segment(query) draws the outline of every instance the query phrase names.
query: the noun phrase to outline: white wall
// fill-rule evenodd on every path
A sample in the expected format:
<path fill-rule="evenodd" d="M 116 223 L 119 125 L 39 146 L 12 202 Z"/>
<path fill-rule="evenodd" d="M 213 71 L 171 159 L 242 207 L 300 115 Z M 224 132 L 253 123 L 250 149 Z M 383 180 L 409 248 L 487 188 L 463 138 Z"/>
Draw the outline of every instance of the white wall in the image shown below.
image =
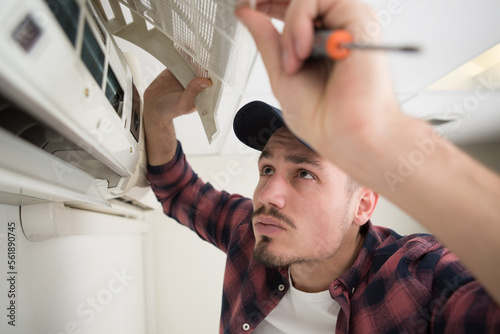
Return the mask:
<path fill-rule="evenodd" d="M 38 242 L 31 242 L 24 236 L 20 222 L 19 206 L 0 205 L 0 300 L 1 310 L 0 333 L 11 334 L 102 334 L 114 333 L 141 334 L 147 332 L 148 312 L 152 311 L 147 306 L 145 273 L 147 266 L 144 235 L 137 233 L 122 233 L 119 229 L 109 234 L 101 234 L 70 236 Z M 92 223 L 107 224 L 107 215 L 98 214 L 91 214 Z M 138 230 L 146 228 L 145 223 L 137 222 Z M 14 321 L 15 326 L 9 325 L 8 321 Z M 7 263 L 8 259 L 16 262 Z"/>
<path fill-rule="evenodd" d="M 153 212 L 148 215 L 147 219 L 151 224 L 154 241 L 157 321 L 157 333 L 218 333 L 222 292 L 222 284 L 225 261 L 225 254 L 210 244 L 201 240 L 195 233 L 159 212 Z M 206 156 L 208 157 L 189 157 L 188 159 L 193 168 L 203 180 L 210 182 L 219 189 L 223 188 L 230 192 L 237 192 L 250 197 L 258 175 L 256 167 L 252 168 L 257 157 L 228 156 L 218 157 Z"/>

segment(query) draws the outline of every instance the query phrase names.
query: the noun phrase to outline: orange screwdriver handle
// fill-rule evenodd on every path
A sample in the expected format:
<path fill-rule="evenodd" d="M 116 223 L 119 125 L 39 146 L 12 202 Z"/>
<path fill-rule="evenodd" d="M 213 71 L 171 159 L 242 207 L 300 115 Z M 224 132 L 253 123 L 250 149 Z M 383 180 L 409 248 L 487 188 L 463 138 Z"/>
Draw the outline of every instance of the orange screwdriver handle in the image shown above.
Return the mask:
<path fill-rule="evenodd" d="M 344 59 L 348 56 L 350 52 L 349 48 L 342 46 L 345 44 L 349 44 L 353 42 L 353 38 L 351 34 L 345 30 L 336 30 L 331 33 L 326 42 L 326 51 L 329 57 L 337 60 Z"/>
<path fill-rule="evenodd" d="M 344 59 L 349 55 L 350 51 L 349 47 L 342 46 L 345 44 L 351 44 L 353 41 L 353 37 L 348 31 L 344 30 L 319 30 L 315 32 L 313 49 L 312 56 L 315 57 L 328 57 L 335 60 L 339 60 Z"/>

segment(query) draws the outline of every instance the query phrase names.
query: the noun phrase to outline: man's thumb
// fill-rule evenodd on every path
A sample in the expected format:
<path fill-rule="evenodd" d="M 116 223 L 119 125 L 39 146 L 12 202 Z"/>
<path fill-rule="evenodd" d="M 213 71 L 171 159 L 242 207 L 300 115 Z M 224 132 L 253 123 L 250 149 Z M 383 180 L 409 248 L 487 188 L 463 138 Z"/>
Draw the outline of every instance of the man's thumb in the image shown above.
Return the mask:
<path fill-rule="evenodd" d="M 198 77 L 190 81 L 186 87 L 184 92 L 181 98 L 181 103 L 184 109 L 188 110 L 192 110 L 195 106 L 195 100 L 197 96 L 207 88 L 211 87 L 212 83 L 210 79 Z"/>

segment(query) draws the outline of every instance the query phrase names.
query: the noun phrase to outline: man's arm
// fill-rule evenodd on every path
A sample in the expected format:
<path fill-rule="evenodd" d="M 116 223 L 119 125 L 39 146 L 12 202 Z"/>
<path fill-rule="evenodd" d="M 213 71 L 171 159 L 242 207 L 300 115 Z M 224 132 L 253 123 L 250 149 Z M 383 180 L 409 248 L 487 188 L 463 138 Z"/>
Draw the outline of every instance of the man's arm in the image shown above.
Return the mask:
<path fill-rule="evenodd" d="M 211 243 L 224 252 L 228 251 L 231 240 L 236 234 L 236 241 L 241 234 L 234 233 L 235 229 L 241 225 L 240 233 L 247 230 L 248 223 L 251 221 L 252 201 L 239 195 L 216 190 L 208 183 L 203 182 L 191 168 L 187 162 L 180 143 L 178 143 L 174 158 L 166 164 L 158 166 L 148 166 L 148 179 L 158 200 L 162 205 L 164 213 L 197 233 L 200 238 Z"/>
<path fill-rule="evenodd" d="M 210 87 L 212 84 L 209 79 L 201 78 L 196 78 L 191 81 L 185 89 L 182 86 L 169 70 L 165 70 L 153 81 L 144 93 L 144 110 L 143 115 L 147 149 L 148 163 L 153 166 L 165 164 L 173 158 L 177 147 L 177 142 L 173 123 L 173 119 L 179 116 L 193 112 L 195 109 L 195 98 L 206 88 Z"/>
<path fill-rule="evenodd" d="M 373 29 L 366 28 L 377 23 L 375 15 L 365 4 L 351 0 L 329 0 L 291 1 L 284 12 L 286 0 L 258 0 L 258 7 L 285 21 L 283 33 L 278 33 L 265 14 L 246 8 L 239 9 L 237 14 L 253 35 L 266 66 L 274 93 L 281 103 L 288 127 L 297 135 L 361 183 L 377 191 L 409 213 L 445 243 L 474 274 L 499 305 L 500 303 L 500 267 L 493 264 L 496 255 L 500 253 L 500 204 L 500 178 L 462 152 L 451 143 L 439 137 L 427 123 L 403 115 L 398 108 L 384 55 L 380 52 L 353 51 L 347 59 L 331 64 L 305 62 L 312 50 L 313 32 L 319 21 L 324 29 L 345 29 L 351 32 L 356 40 L 376 44 L 380 39 Z M 403 167 L 402 160 L 410 162 Z"/>
<path fill-rule="evenodd" d="M 161 203 L 165 214 L 175 219 L 180 223 L 192 229 L 203 239 L 210 242 L 223 251 L 227 251 L 234 228 L 243 222 L 249 222 L 252 209 L 252 204 L 251 200 L 238 195 L 231 195 L 225 192 L 218 191 L 209 184 L 202 181 L 190 167 L 182 151 L 182 146 L 177 144 L 172 120 L 176 117 L 193 111 L 195 98 L 203 89 L 211 85 L 210 80 L 202 78 L 193 79 L 185 89 L 167 69 L 160 74 L 145 92 L 144 120 L 147 143 L 148 163 L 148 179 L 157 198 Z"/>

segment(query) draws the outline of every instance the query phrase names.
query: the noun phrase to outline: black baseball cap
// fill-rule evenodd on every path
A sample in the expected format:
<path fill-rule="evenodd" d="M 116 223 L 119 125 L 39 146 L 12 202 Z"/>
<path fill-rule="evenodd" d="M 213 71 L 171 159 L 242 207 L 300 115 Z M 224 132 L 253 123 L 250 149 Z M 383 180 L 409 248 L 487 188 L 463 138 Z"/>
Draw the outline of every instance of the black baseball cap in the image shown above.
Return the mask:
<path fill-rule="evenodd" d="M 257 150 L 262 151 L 263 149 L 274 132 L 280 128 L 286 126 L 282 114 L 281 110 L 261 101 L 252 101 L 243 106 L 236 114 L 233 121 L 233 127 L 236 137 L 243 143 L 248 146 Z M 299 139 L 304 145 L 309 146 Z"/>

